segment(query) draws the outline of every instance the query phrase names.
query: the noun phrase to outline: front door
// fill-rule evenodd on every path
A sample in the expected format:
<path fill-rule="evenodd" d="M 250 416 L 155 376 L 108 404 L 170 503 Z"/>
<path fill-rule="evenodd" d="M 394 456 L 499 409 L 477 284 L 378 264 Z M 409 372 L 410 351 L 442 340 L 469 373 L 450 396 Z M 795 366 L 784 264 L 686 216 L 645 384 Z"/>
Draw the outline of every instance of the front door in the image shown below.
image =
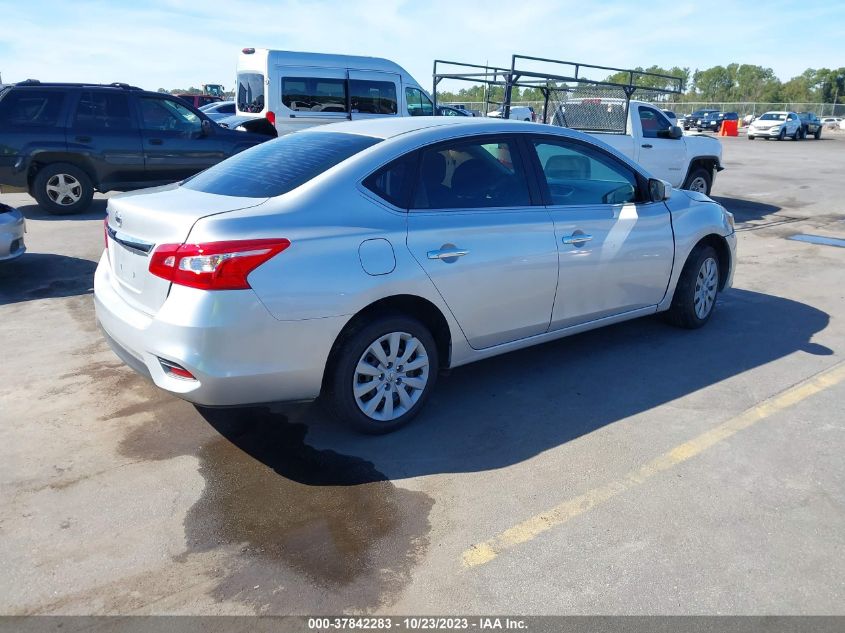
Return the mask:
<path fill-rule="evenodd" d="M 610 154 L 594 146 L 558 137 L 535 137 L 530 144 L 553 221 L 560 262 L 556 297 L 550 329 L 558 329 L 658 304 L 665 294 L 673 263 L 674 251 L 670 214 L 664 202 L 646 202 L 638 180 L 633 170 Z"/>
<path fill-rule="evenodd" d="M 472 347 L 480 349 L 546 332 L 549 325 L 557 278 L 558 258 L 551 218 L 545 207 L 532 205 L 524 165 L 513 138 L 484 136 L 452 141 L 425 149 L 420 156 L 419 176 L 408 217 L 408 247 L 441 294 Z"/>
<path fill-rule="evenodd" d="M 672 138 L 670 131 L 672 126 L 668 119 L 659 111 L 655 108 L 647 106 L 637 106 L 637 110 L 631 118 L 634 126 L 640 126 L 640 147 L 635 147 L 638 162 L 655 177 L 668 181 L 674 187 L 681 187 L 686 176 L 686 150 L 683 138 Z"/>
<path fill-rule="evenodd" d="M 161 96 L 146 95 L 138 97 L 141 126 L 141 134 L 144 151 L 146 180 L 152 183 L 180 181 L 223 160 L 226 156 L 226 145 L 215 138 L 214 133 L 206 134 L 202 131 L 202 119 L 177 99 Z"/>

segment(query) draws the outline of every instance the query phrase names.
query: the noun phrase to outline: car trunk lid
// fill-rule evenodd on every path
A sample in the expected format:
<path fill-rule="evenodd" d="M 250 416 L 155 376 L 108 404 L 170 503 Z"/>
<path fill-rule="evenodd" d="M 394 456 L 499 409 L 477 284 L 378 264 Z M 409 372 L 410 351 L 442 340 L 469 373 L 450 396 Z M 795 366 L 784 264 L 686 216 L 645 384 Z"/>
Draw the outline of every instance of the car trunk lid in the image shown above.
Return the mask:
<path fill-rule="evenodd" d="M 184 243 L 196 221 L 204 217 L 257 206 L 264 203 L 268 198 L 235 197 L 206 193 L 173 185 L 121 195 L 109 200 L 107 215 L 108 251 L 114 289 L 131 306 L 147 314 L 155 314 L 167 298 L 171 282 L 149 273 L 150 255 L 158 245 Z"/>

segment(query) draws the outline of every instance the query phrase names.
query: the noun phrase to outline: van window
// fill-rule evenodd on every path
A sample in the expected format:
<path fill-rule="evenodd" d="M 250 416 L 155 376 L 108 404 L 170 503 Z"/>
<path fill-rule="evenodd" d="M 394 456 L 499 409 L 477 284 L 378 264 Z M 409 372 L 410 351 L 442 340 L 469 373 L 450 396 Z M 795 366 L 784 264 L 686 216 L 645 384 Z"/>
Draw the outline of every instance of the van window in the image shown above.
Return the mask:
<path fill-rule="evenodd" d="M 56 126 L 63 106 L 66 91 L 48 90 L 35 90 L 23 89 L 7 91 L 0 102 L 0 120 L 14 126 Z"/>
<path fill-rule="evenodd" d="M 380 141 L 381 139 L 360 135 L 335 132 L 306 131 L 289 134 L 277 139 L 266 142 L 241 152 L 185 181 L 183 186 L 189 189 L 226 196 L 261 198 L 282 195 L 304 184 L 325 171 Z"/>
<path fill-rule="evenodd" d="M 127 95 L 121 92 L 91 91 L 84 91 L 81 95 L 76 112 L 73 127 L 88 130 L 105 130 L 118 131 L 131 129 L 134 127 L 130 113 Z"/>
<path fill-rule="evenodd" d="M 350 86 L 351 100 L 353 112 L 365 114 L 373 114 L 388 115 L 397 114 L 397 97 L 395 84 L 389 81 L 350 80 Z"/>
<path fill-rule="evenodd" d="M 407 108 L 409 116 L 433 116 L 434 112 L 433 105 L 431 101 L 419 88 L 407 87 L 405 91 L 406 93 Z"/>
<path fill-rule="evenodd" d="M 264 74 L 256 73 L 243 72 L 238 74 L 237 99 L 238 110 L 242 112 L 258 113 L 263 111 L 265 103 L 264 86 Z"/>
<path fill-rule="evenodd" d="M 307 112 L 324 112 L 343 113 L 347 111 L 346 80 L 337 78 L 289 77 L 284 77 L 282 81 L 282 101 L 285 106 L 294 111 Z"/>

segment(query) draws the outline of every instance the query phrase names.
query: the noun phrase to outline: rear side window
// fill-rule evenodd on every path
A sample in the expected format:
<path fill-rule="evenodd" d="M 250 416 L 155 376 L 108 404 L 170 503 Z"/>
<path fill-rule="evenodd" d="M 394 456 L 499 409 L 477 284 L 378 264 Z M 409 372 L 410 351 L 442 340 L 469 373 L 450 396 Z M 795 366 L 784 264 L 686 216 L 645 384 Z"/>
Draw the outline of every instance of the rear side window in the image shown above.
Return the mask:
<path fill-rule="evenodd" d="M 284 77 L 282 81 L 282 101 L 285 106 L 292 110 L 300 112 L 322 112 L 343 113 L 347 111 L 346 102 L 346 80 L 337 78 L 289 77 Z"/>
<path fill-rule="evenodd" d="M 353 112 L 368 114 L 390 115 L 397 113 L 397 96 L 395 83 L 388 81 L 350 80 L 350 86 L 351 100 Z"/>
<path fill-rule="evenodd" d="M 18 126 L 57 126 L 66 95 L 65 91 L 49 90 L 33 90 L 26 89 L 8 91 L 0 102 L 0 122 Z"/>
<path fill-rule="evenodd" d="M 323 132 L 306 131 L 295 133 L 267 142 L 244 151 L 208 169 L 185 182 L 183 186 L 189 189 L 220 195 L 260 198 L 277 196 L 289 192 L 357 153 L 379 142 L 378 138 L 335 132 Z"/>
<path fill-rule="evenodd" d="M 80 129 L 91 130 L 125 130 L 133 128 L 132 120 L 130 115 L 128 98 L 125 94 L 114 92 L 98 92 L 86 91 L 81 94 L 75 114 L 73 126 Z"/>
<path fill-rule="evenodd" d="M 214 109 L 215 112 L 223 114 L 234 114 L 235 110 L 235 106 L 233 102 L 228 104 L 222 105 Z"/>
<path fill-rule="evenodd" d="M 415 170 L 417 162 L 417 154 L 413 153 L 395 161 L 382 168 L 363 181 L 364 186 L 381 198 L 398 207 L 407 209 L 409 204 L 411 187 L 415 176 Z"/>
<path fill-rule="evenodd" d="M 238 80 L 236 100 L 237 100 L 238 111 L 255 113 L 263 111 L 265 103 L 264 89 L 265 81 L 263 74 L 257 73 L 242 72 L 237 75 Z"/>
<path fill-rule="evenodd" d="M 434 116 L 434 110 L 432 102 L 420 89 L 412 87 L 407 87 L 405 91 L 407 104 L 407 111 L 410 116 Z"/>

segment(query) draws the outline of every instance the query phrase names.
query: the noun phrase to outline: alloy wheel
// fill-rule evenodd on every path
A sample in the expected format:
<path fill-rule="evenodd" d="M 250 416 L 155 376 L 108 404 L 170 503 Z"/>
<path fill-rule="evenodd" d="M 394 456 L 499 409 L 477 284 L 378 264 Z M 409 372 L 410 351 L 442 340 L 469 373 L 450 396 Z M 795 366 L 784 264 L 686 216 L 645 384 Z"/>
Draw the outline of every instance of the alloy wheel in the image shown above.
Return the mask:
<path fill-rule="evenodd" d="M 702 177 L 698 176 L 691 181 L 689 188 L 689 190 L 706 194 L 707 190 L 707 185 L 706 180 Z"/>
<path fill-rule="evenodd" d="M 46 184 L 47 195 L 55 203 L 62 206 L 69 206 L 78 202 L 82 196 L 82 185 L 77 179 L 68 174 L 56 174 L 49 179 Z"/>
<path fill-rule="evenodd" d="M 694 295 L 694 305 L 696 314 L 699 319 L 705 319 L 711 311 L 715 302 L 717 292 L 718 272 L 718 265 L 714 258 L 706 258 L 702 264 L 696 277 Z"/>

